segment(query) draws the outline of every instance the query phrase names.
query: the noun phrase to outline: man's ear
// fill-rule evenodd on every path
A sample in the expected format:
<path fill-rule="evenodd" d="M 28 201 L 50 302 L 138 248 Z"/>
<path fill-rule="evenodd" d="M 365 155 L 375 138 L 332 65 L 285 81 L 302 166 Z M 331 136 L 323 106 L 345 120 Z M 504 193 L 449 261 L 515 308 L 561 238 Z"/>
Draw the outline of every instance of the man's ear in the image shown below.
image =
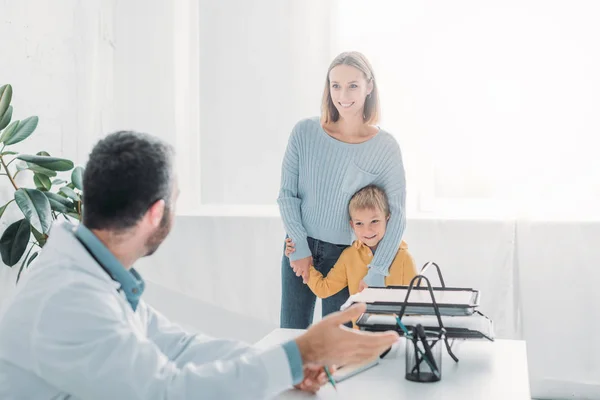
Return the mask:
<path fill-rule="evenodd" d="M 354 229 L 354 224 L 352 220 L 349 221 L 349 222 L 352 229 Z"/>
<path fill-rule="evenodd" d="M 164 200 L 160 199 L 151 205 L 146 213 L 146 217 L 148 221 L 153 228 L 158 228 L 161 222 L 166 211 L 166 205 Z"/>
<path fill-rule="evenodd" d="M 389 216 L 386 217 L 386 222 L 389 221 L 390 217 L 391 217 L 391 213 L 387 215 Z"/>

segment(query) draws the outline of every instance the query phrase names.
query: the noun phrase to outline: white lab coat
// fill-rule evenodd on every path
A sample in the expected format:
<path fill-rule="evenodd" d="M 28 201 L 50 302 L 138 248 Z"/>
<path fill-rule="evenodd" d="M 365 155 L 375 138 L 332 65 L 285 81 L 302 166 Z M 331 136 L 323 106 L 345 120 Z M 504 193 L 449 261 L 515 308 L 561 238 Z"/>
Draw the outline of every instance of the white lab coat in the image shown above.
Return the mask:
<path fill-rule="evenodd" d="M 239 342 L 214 339 L 205 336 L 188 334 L 142 301 L 134 312 L 122 292 L 115 290 L 121 286 L 111 279 L 73 235 L 71 224 L 55 223 L 48 241 L 38 259 L 18 284 L 17 291 L 0 312 L 0 399 L 96 399 L 100 400 L 169 399 L 258 399 L 269 398 L 292 385 L 290 365 L 284 349 L 280 346 L 264 351 L 255 350 Z"/>

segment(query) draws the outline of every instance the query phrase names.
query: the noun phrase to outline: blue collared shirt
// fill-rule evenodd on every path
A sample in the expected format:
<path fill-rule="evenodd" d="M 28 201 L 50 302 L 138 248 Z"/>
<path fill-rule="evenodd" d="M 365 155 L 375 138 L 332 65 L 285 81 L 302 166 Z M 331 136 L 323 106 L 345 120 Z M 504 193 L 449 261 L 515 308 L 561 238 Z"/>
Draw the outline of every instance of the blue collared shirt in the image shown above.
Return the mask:
<path fill-rule="evenodd" d="M 98 238 L 98 237 L 81 223 L 76 230 L 75 235 L 86 248 L 99 264 L 115 282 L 119 283 L 131 307 L 135 311 L 145 287 L 145 283 L 139 274 L 134 268 L 126 269 L 121 263 Z"/>

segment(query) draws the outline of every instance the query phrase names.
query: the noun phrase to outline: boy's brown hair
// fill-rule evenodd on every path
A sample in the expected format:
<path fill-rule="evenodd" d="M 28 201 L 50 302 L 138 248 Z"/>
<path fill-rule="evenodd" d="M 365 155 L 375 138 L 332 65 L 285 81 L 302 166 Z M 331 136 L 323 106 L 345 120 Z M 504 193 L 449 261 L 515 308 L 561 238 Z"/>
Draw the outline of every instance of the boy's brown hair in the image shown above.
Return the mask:
<path fill-rule="evenodd" d="M 370 184 L 357 191 L 350 200 L 348 210 L 351 218 L 353 211 L 366 209 L 379 210 L 383 212 L 387 218 L 390 214 L 388 198 L 384 190 L 374 184 Z"/>

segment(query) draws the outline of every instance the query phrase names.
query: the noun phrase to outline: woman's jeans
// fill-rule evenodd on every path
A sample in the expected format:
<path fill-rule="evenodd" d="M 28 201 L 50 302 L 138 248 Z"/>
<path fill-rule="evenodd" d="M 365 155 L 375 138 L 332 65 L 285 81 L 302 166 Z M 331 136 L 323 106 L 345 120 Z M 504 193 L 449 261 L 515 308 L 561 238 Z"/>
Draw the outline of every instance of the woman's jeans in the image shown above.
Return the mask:
<path fill-rule="evenodd" d="M 312 322 L 316 298 L 308 285 L 304 284 L 301 276 L 297 277 L 291 267 L 289 258 L 284 254 L 282 258 L 282 297 L 280 319 L 280 328 L 306 329 Z M 308 237 L 308 244 L 312 254 L 315 269 L 326 276 L 337 261 L 343 250 L 349 246 L 332 244 Z M 322 300 L 322 316 L 338 311 L 350 295 L 347 287 L 334 295 Z"/>

